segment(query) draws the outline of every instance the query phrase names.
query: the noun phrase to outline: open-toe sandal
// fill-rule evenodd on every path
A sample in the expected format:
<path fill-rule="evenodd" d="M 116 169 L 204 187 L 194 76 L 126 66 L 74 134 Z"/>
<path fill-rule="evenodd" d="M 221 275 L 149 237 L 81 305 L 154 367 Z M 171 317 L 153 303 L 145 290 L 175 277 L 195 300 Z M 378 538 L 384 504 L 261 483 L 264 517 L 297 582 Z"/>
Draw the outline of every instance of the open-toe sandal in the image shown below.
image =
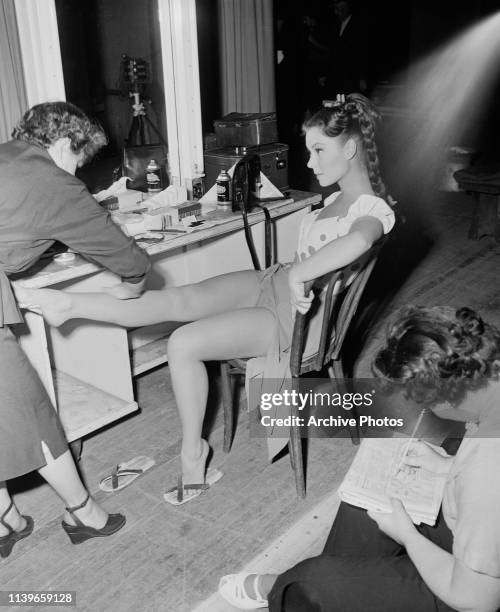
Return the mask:
<path fill-rule="evenodd" d="M 259 593 L 258 584 L 259 575 L 248 573 L 240 573 L 238 574 L 232 574 L 224 576 L 220 579 L 218 591 L 221 596 L 228 602 L 235 607 L 245 610 L 253 610 L 268 607 L 268 601 L 262 598 Z M 245 587 L 245 581 L 251 575 L 255 575 L 253 586 L 256 597 L 250 597 Z"/>
<path fill-rule="evenodd" d="M 115 492 L 120 490 L 131 484 L 135 480 L 155 464 L 154 459 L 146 456 L 138 456 L 128 461 L 118 464 L 111 474 L 103 478 L 99 484 L 99 488 L 106 492 Z"/>
<path fill-rule="evenodd" d="M 100 537 L 106 537 L 115 533 L 125 525 L 127 519 L 123 515 L 118 513 L 114 514 L 108 514 L 108 518 L 106 524 L 101 528 L 95 528 L 84 524 L 75 514 L 75 512 L 85 507 L 90 499 L 90 494 L 87 494 L 85 501 L 80 505 L 66 509 L 76 524 L 74 525 L 69 524 L 63 520 L 61 525 L 73 544 L 79 544 L 91 538 Z"/>
<path fill-rule="evenodd" d="M 175 506 L 184 504 L 194 499 L 199 496 L 222 478 L 223 474 L 220 470 L 213 468 L 208 468 L 206 472 L 205 481 L 204 483 L 196 484 L 183 484 L 182 476 L 179 476 L 177 486 L 170 489 L 164 494 L 164 500 Z"/>

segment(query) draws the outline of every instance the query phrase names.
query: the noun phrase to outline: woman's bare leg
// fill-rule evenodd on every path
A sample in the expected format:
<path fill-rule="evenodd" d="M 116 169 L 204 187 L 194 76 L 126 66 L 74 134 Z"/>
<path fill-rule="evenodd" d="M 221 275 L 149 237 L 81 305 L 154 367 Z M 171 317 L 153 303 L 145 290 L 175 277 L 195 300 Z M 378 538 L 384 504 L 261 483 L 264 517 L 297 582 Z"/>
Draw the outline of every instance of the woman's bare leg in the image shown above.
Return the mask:
<path fill-rule="evenodd" d="M 147 291 L 138 299 L 120 300 L 104 293 L 73 293 L 47 289 L 28 289 L 17 286 L 15 291 L 19 302 L 24 305 L 38 305 L 48 322 L 57 327 L 70 318 L 83 318 L 113 323 L 128 327 L 135 327 L 169 321 L 187 322 L 239 308 L 254 306 L 257 299 L 262 272 L 248 270 L 221 275 L 195 284 L 158 290 Z"/>
<path fill-rule="evenodd" d="M 258 356 L 265 354 L 268 349 L 276 323 L 273 313 L 264 308 L 243 308 L 196 321 L 177 329 L 170 338 L 168 346 L 168 358 L 171 377 L 178 410 L 180 415 L 183 435 L 181 457 L 183 479 L 185 483 L 204 483 L 205 464 L 208 447 L 201 437 L 203 422 L 207 403 L 208 383 L 205 361 Z"/>
<path fill-rule="evenodd" d="M 56 492 L 63 501 L 66 507 L 71 507 L 80 505 L 85 499 L 87 495 L 87 490 L 81 481 L 71 454 L 68 450 L 56 459 L 54 459 L 45 443 L 42 442 L 42 448 L 47 464 L 38 470 L 40 474 Z M 107 512 L 103 509 L 92 499 L 83 508 L 78 510 L 76 514 L 85 525 L 97 528 L 102 528 L 106 523 L 108 516 Z M 65 512 L 64 517 L 65 521 L 70 524 L 74 524 L 74 520 L 68 512 Z"/>
<path fill-rule="evenodd" d="M 63 501 L 66 507 L 72 507 L 81 504 L 87 496 L 87 490 L 81 481 L 69 449 L 55 460 L 46 444 L 42 441 L 42 448 L 47 464 L 38 470 L 40 474 L 56 492 Z M 86 525 L 101 529 L 106 523 L 108 516 L 107 512 L 103 509 L 92 499 L 87 503 L 85 507 L 77 511 L 77 516 Z M 5 521 L 16 531 L 21 531 L 26 525 L 25 520 L 14 506 L 7 516 Z M 11 499 L 4 481 L 0 485 L 0 515 L 8 508 Z M 74 520 L 69 513 L 65 511 L 64 518 L 67 523 L 74 524 Z M 0 536 L 6 535 L 7 531 L 0 523 Z"/>

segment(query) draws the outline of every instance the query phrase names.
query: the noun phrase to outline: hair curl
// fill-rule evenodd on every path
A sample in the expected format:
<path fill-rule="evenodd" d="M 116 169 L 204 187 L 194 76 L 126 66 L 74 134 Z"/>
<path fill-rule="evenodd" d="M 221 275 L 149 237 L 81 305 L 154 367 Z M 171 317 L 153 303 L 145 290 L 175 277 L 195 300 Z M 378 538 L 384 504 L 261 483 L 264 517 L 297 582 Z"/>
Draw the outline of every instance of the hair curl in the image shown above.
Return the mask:
<path fill-rule="evenodd" d="M 500 369 L 500 331 L 482 320 L 474 311 L 466 307 L 456 310 L 444 307 L 427 308 L 410 306 L 402 310 L 397 319 L 388 330 L 386 346 L 379 351 L 372 364 L 372 369 L 376 377 L 380 379 L 385 390 L 393 390 L 398 387 L 404 387 L 407 396 L 419 402 L 432 405 L 440 402 L 449 401 L 455 404 L 460 402 L 468 390 L 475 389 L 484 384 L 487 380 L 498 376 Z"/>
<path fill-rule="evenodd" d="M 100 149 L 107 144 L 107 138 L 101 126 L 95 121 L 91 119 L 78 107 L 68 102 L 60 101 L 39 104 L 34 106 L 26 112 L 15 127 L 12 133 L 13 138 L 43 147 L 48 148 L 58 140 L 62 138 L 69 138 L 71 143 L 71 150 L 76 154 L 83 153 L 83 162 L 89 161 L 96 153 Z"/>
<path fill-rule="evenodd" d="M 314 127 L 320 128 L 326 136 L 335 137 L 343 134 L 347 137 L 355 137 L 361 144 L 371 184 L 375 194 L 393 204 L 392 198 L 388 195 L 386 187 L 381 177 L 378 152 L 375 139 L 376 125 L 380 117 L 376 108 L 369 99 L 359 93 L 352 93 L 342 97 L 346 101 L 337 101 L 327 106 L 325 105 L 304 122 L 303 127 L 304 131 Z"/>

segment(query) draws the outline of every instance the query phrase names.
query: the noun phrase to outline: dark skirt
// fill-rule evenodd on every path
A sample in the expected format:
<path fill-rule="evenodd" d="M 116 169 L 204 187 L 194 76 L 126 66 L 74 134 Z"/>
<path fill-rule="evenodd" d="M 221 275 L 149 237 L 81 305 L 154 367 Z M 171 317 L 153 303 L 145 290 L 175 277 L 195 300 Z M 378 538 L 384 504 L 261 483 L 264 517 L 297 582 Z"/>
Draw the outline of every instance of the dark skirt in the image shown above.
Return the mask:
<path fill-rule="evenodd" d="M 382 532 L 364 510 L 341 503 L 339 510 L 326 543 L 323 553 L 316 557 L 304 560 L 279 576 L 269 596 L 269 612 L 381 612 L 455 612 L 430 591 L 403 547 Z M 440 513 L 434 528 L 424 525 L 417 527 L 421 534 L 447 552 L 452 552 L 453 536 Z"/>
<path fill-rule="evenodd" d="M 17 342 L 9 327 L 0 327 L 0 482 L 28 473 L 46 465 L 46 461 L 42 451 L 41 442 L 46 444 L 55 459 L 68 450 L 64 433 L 55 409 L 38 375 Z"/>

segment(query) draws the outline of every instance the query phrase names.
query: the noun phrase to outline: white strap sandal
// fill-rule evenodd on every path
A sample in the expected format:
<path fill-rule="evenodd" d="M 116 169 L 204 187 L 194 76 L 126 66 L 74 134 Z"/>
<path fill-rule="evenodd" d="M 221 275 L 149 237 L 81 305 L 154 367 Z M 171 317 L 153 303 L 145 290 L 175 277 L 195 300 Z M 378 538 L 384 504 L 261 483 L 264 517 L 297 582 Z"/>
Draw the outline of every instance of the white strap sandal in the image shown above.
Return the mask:
<path fill-rule="evenodd" d="M 248 573 L 240 573 L 223 576 L 220 580 L 219 585 L 219 594 L 228 602 L 235 607 L 244 610 L 254 610 L 268 607 L 268 601 L 261 597 L 258 587 L 258 583 L 259 575 Z M 245 588 L 245 581 L 247 577 L 254 575 L 253 589 L 258 598 L 253 598 L 249 596 Z"/>

